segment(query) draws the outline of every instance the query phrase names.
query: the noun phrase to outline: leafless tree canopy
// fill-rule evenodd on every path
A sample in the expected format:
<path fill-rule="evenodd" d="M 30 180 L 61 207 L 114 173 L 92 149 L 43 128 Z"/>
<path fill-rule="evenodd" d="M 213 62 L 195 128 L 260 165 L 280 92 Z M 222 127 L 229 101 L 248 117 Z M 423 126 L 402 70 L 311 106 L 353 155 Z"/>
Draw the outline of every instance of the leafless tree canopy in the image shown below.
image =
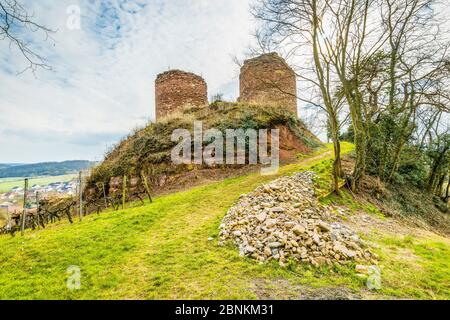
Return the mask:
<path fill-rule="evenodd" d="M 439 0 L 261 0 L 255 1 L 252 10 L 254 16 L 262 23 L 257 33 L 258 43 L 261 47 L 282 48 L 295 65 L 300 81 L 304 83 L 299 99 L 326 112 L 331 137 L 335 145 L 335 178 L 339 177 L 339 130 L 342 126 L 342 121 L 349 117 L 356 147 L 356 162 L 352 176 L 348 177 L 354 191 L 367 170 L 377 174 L 382 180 L 391 181 L 398 171 L 404 149 L 417 142 L 419 146 L 440 136 L 442 141 L 448 130 L 440 119 L 449 119 L 442 116 L 450 111 L 450 43 L 447 35 L 442 29 L 443 21 L 438 12 Z"/>
<path fill-rule="evenodd" d="M 20 52 L 26 60 L 27 66 L 21 73 L 30 70 L 34 73 L 39 68 L 50 69 L 50 66 L 47 64 L 46 59 L 33 49 L 32 44 L 26 40 L 26 37 L 29 33 L 40 32 L 44 34 L 46 41 L 54 31 L 36 22 L 33 15 L 28 12 L 24 6 L 15 0 L 0 0 L 0 40 L 4 40 L 9 41 L 10 48 L 14 48 L 20 51 Z"/>

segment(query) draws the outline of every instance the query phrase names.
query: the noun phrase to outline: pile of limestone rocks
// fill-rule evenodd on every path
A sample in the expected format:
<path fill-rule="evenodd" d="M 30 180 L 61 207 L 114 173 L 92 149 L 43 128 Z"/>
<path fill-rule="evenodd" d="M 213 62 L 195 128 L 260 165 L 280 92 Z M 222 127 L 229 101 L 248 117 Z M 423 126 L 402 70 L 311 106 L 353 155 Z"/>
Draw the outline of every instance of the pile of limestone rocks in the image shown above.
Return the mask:
<path fill-rule="evenodd" d="M 283 177 L 261 186 L 251 193 L 241 196 L 237 204 L 229 210 L 220 226 L 220 244 L 231 240 L 239 247 L 241 256 L 249 256 L 261 262 L 276 260 L 283 266 L 288 259 L 293 259 L 299 262 L 310 263 L 315 266 L 338 263 L 343 264 L 353 261 L 374 261 L 375 257 L 367 248 L 357 234 L 341 223 L 337 222 L 342 211 L 332 207 L 320 204 L 314 194 L 313 172 L 302 172 L 290 177 Z"/>

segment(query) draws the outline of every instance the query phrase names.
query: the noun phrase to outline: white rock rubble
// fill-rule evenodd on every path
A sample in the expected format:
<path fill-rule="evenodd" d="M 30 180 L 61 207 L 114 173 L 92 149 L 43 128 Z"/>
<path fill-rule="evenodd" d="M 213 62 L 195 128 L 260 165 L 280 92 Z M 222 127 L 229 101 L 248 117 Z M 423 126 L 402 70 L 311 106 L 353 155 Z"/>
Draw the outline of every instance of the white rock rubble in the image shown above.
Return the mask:
<path fill-rule="evenodd" d="M 318 266 L 323 265 L 344 264 L 350 261 L 374 261 L 375 256 L 367 248 L 357 234 L 341 223 L 337 222 L 337 214 L 332 207 L 320 204 L 314 193 L 313 172 L 300 172 L 291 177 L 283 177 L 261 186 L 251 193 L 241 196 L 237 204 L 229 210 L 220 226 L 220 244 L 231 241 L 237 245 L 242 256 L 249 256 L 261 262 L 276 260 L 282 265 L 289 259 Z"/>

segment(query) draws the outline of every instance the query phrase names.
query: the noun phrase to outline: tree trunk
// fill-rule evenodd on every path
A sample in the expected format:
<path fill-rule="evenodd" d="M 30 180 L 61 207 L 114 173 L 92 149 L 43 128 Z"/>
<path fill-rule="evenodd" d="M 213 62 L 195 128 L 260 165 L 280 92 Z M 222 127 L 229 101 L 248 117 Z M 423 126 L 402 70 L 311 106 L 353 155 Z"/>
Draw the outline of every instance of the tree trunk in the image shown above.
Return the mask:
<path fill-rule="evenodd" d="M 341 150 L 339 136 L 339 131 L 337 127 L 337 119 L 333 118 L 331 122 L 331 126 L 333 142 L 334 152 L 333 173 L 332 171 L 333 176 L 334 192 L 338 195 L 340 195 L 339 184 L 339 178 L 341 178 L 343 174 L 342 172 L 341 155 Z"/>
<path fill-rule="evenodd" d="M 450 171 L 448 177 L 448 182 L 445 195 L 444 200 L 447 203 L 449 201 L 450 197 Z"/>
<path fill-rule="evenodd" d="M 353 97 L 347 100 L 354 102 L 350 104 L 350 110 L 352 118 L 352 122 L 354 130 L 355 138 L 355 145 L 356 159 L 353 172 L 351 179 L 351 188 L 352 192 L 356 192 L 358 190 L 360 182 L 364 176 L 366 167 L 366 149 L 367 141 L 362 121 L 362 117 L 360 107 L 357 101 L 352 101 Z M 348 94 L 351 95 L 351 93 Z"/>
<path fill-rule="evenodd" d="M 446 175 L 444 172 L 439 178 L 436 186 L 435 193 L 436 196 L 442 197 L 443 193 L 443 189 L 444 183 L 446 176 Z"/>

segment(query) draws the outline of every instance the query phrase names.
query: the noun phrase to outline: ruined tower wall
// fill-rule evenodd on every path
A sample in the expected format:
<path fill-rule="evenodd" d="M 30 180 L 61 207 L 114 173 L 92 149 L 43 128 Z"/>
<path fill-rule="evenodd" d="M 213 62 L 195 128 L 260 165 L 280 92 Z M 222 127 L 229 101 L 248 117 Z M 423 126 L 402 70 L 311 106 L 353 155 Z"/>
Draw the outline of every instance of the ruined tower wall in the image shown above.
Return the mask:
<path fill-rule="evenodd" d="M 171 70 L 158 75 L 155 84 L 156 119 L 158 120 L 167 115 L 183 109 L 186 105 L 199 106 L 203 106 L 208 104 L 207 91 L 207 85 L 203 78 L 195 74 L 177 70 Z"/>
<path fill-rule="evenodd" d="M 269 53 L 245 61 L 241 69 L 240 78 L 240 96 L 239 101 L 244 102 L 262 104 L 278 105 L 286 108 L 297 115 L 297 104 L 296 93 L 297 89 L 296 80 L 296 74 L 283 59 L 276 53 Z"/>

